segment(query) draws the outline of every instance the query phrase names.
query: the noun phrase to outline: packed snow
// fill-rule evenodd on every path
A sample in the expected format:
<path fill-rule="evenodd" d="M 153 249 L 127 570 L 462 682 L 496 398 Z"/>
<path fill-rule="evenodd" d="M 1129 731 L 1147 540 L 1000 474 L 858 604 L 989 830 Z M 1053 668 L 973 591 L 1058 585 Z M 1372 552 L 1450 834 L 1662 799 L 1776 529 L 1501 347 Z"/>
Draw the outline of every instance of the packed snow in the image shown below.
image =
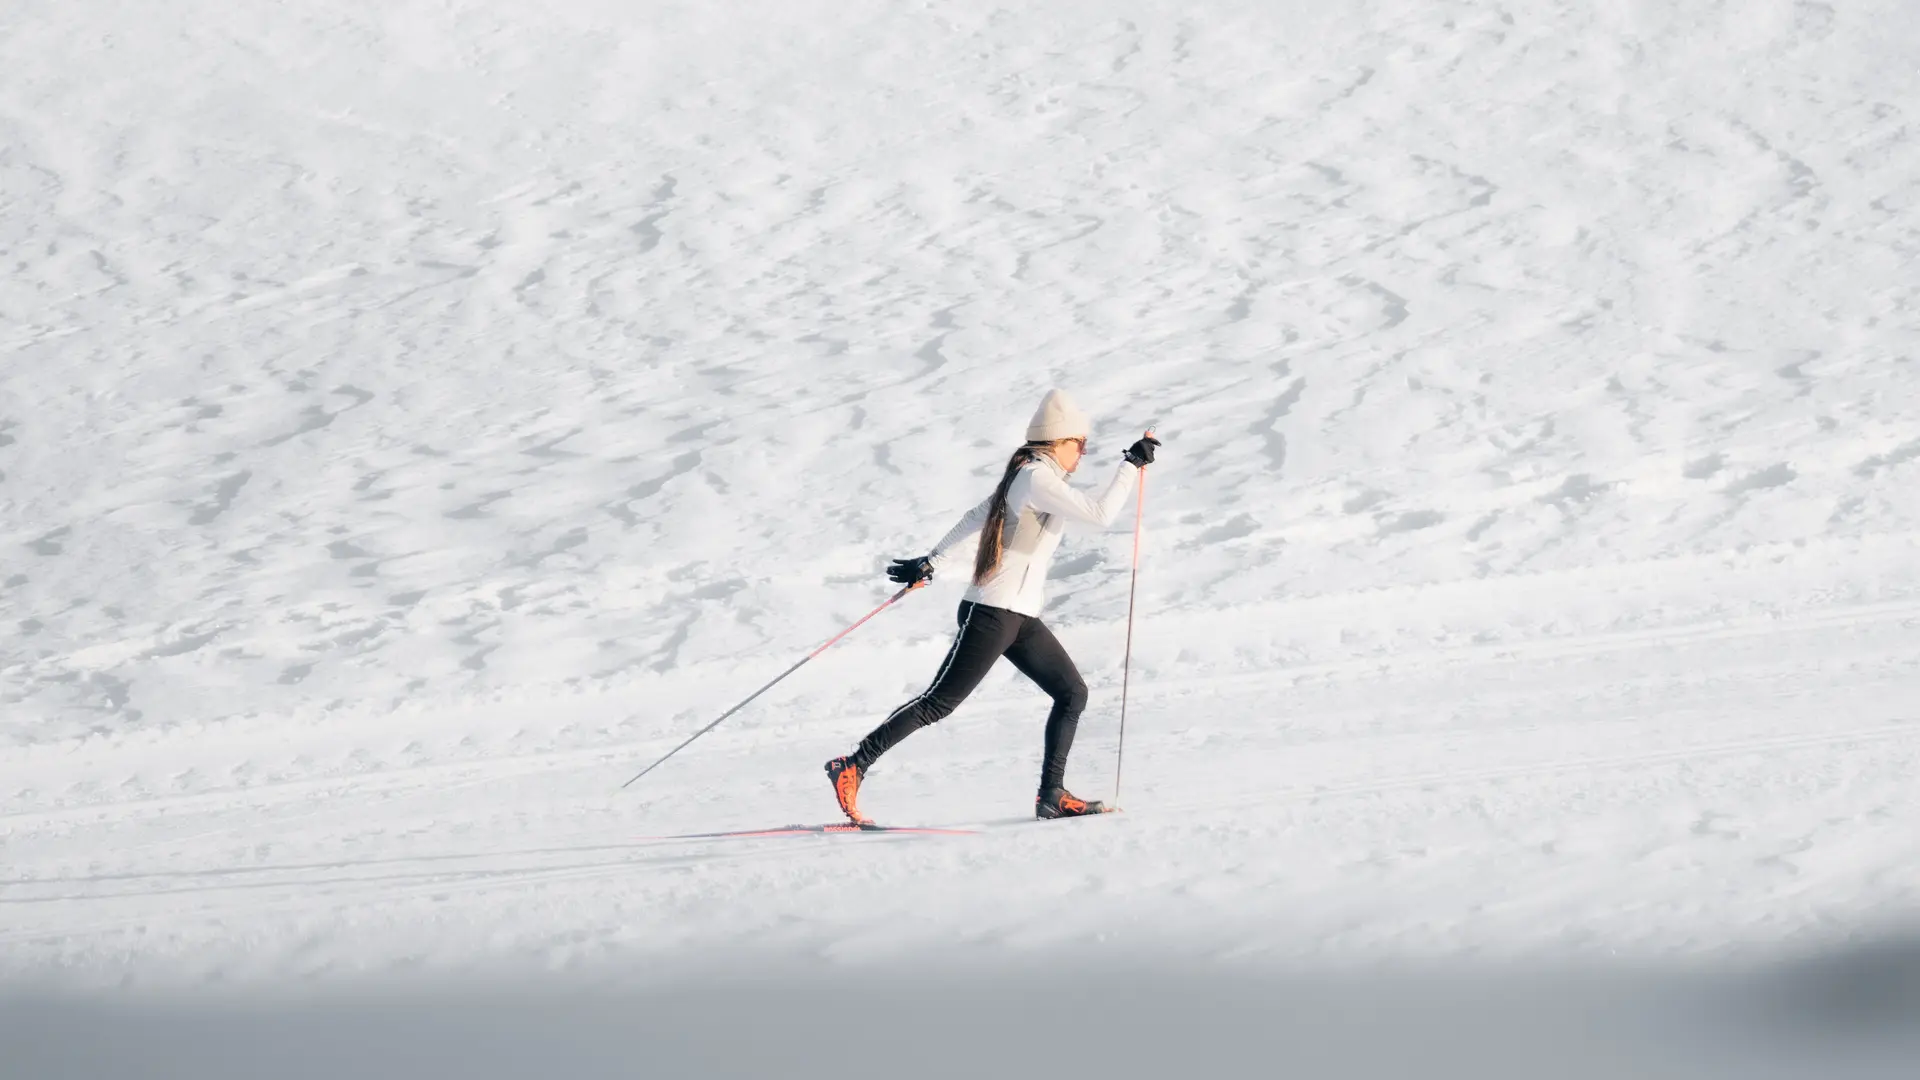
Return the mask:
<path fill-rule="evenodd" d="M 1252 974 L 1510 963 L 1580 971 L 1782 962 L 1911 927 L 1920 886 L 1920 11 L 1909 0 L 1193 2 L 283 0 L 251 3 L 10 0 L 0 15 L 0 990 L 194 994 L 494 975 L 617 980 L 798 964 L 842 985 L 923 964 L 1160 964 Z M 631 789 L 625 779 L 891 595 L 885 562 L 922 553 L 992 485 L 1042 393 L 1061 386 L 1097 417 L 1083 487 L 1150 425 L 1166 444 L 1147 477 L 1120 816 L 1031 823 L 1046 699 L 1003 665 L 960 712 L 898 746 L 868 777 L 861 803 L 883 822 L 976 830 L 977 835 L 657 839 L 835 819 L 821 767 L 927 684 L 952 636 L 958 579 L 910 595 Z M 1068 780 L 1082 796 L 1113 799 L 1133 512 L 1109 530 L 1069 534 L 1046 613 L 1093 688 Z"/>

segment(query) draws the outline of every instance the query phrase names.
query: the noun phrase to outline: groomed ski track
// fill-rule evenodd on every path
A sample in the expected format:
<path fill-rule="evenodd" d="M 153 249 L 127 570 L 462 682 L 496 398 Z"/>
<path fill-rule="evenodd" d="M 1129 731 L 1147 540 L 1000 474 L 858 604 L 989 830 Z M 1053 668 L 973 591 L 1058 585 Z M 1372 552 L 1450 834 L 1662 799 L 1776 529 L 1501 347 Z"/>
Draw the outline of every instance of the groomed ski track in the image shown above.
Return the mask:
<path fill-rule="evenodd" d="M 622 767 L 673 738 L 601 748 L 505 751 L 470 761 L 413 765 L 393 750 L 457 717 L 402 713 L 360 731 L 276 732 L 271 755 L 248 753 L 249 769 L 267 776 L 328 755 L 330 776 L 118 798 L 110 791 L 209 738 L 205 731 L 57 748 L 72 793 L 63 805 L 0 816 L 10 857 L 0 941 L 17 974 L 109 977 L 130 947 L 157 970 L 223 980 L 295 966 L 314 974 L 376 966 L 389 949 L 449 965 L 496 947 L 557 962 L 707 949 L 821 949 L 850 960 L 948 944 L 957 925 L 975 942 L 1016 949 L 1134 940 L 1285 959 L 1566 949 L 1657 957 L 1762 945 L 1786 927 L 1869 922 L 1912 901 L 1914 771 L 1920 760 L 1919 600 L 1876 600 L 1749 616 L 1278 664 L 1269 671 L 1141 680 L 1128 813 L 1089 822 L 1027 820 L 1038 704 L 1011 678 L 993 684 L 962 718 L 922 734 L 867 782 L 872 813 L 981 832 L 979 836 L 851 838 L 858 844 L 643 838 L 828 816 L 832 797 L 813 762 L 862 719 L 766 717 L 716 734 L 650 790 L 614 793 Z M 1098 797 L 1112 750 L 1111 710 L 1090 716 L 1076 759 L 1075 785 Z M 1759 552 L 1856 568 L 1913 540 L 1881 537 L 1844 553 Z M 1382 610 L 1427 599 L 1335 594 L 1298 602 L 1296 620 L 1329 607 Z M 56 747 L 26 748 L 4 773 L 16 785 L 53 767 Z M 567 698 L 570 718 L 604 717 L 628 707 L 617 695 Z M 1222 626 L 1274 621 L 1274 612 L 1223 610 Z M 1449 591 L 1461 599 L 1513 591 L 1497 581 Z M 1069 632 L 1095 642 L 1115 629 L 1092 623 Z M 1693 564 L 1668 569 L 1714 593 Z M 839 663 L 867 663 L 853 643 Z M 1592 600 L 1563 585 L 1562 603 Z"/>

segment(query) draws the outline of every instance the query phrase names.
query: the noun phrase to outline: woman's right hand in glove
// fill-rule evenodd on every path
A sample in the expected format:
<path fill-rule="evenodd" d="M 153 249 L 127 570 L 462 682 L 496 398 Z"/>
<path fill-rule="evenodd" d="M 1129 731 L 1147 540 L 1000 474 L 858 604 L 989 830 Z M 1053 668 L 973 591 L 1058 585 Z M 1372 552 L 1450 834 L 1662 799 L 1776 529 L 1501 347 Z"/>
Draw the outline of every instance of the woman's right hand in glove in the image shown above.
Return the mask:
<path fill-rule="evenodd" d="M 916 585 L 930 580 L 933 575 L 933 567 L 929 557 L 923 556 L 918 558 L 893 560 L 887 571 L 887 575 L 892 581 L 904 585 Z"/>

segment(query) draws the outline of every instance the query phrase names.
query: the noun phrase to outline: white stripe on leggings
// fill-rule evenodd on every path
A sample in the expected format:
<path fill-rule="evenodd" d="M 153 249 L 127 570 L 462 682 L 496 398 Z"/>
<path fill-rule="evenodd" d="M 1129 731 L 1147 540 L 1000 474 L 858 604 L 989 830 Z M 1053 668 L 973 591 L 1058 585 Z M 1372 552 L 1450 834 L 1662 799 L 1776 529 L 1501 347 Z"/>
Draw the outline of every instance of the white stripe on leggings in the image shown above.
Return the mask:
<path fill-rule="evenodd" d="M 980 605 L 974 604 L 969 609 L 947 658 L 926 691 L 898 708 L 883 721 L 883 725 L 889 722 L 903 712 L 921 703 L 933 693 L 955 661 L 967 630 L 970 626 L 972 615 L 978 610 Z"/>

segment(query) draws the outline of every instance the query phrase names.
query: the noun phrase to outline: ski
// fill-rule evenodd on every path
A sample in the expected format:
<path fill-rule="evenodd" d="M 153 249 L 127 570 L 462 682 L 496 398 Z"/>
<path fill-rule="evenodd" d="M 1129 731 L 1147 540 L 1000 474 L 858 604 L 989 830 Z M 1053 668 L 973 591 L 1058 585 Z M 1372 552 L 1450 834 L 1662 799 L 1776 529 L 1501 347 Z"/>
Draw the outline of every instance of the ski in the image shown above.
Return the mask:
<path fill-rule="evenodd" d="M 849 822 L 817 825 L 796 824 L 773 828 L 685 834 L 642 838 L 653 841 L 788 837 L 823 835 L 886 833 L 928 835 L 979 835 L 976 829 L 906 826 L 891 826 L 875 824 L 857 825 Z"/>
<path fill-rule="evenodd" d="M 985 830 L 981 828 L 918 826 L 896 826 L 873 823 L 858 825 L 848 822 L 823 824 L 791 824 L 780 827 L 639 837 L 642 842 L 658 842 L 871 834 L 954 836 L 982 835 Z M 988 827 L 993 829 L 1052 821 L 1064 821 L 1112 815 L 1121 812 L 1119 807 L 1109 807 L 1100 812 L 1052 819 L 1017 818 L 989 823 Z"/>

